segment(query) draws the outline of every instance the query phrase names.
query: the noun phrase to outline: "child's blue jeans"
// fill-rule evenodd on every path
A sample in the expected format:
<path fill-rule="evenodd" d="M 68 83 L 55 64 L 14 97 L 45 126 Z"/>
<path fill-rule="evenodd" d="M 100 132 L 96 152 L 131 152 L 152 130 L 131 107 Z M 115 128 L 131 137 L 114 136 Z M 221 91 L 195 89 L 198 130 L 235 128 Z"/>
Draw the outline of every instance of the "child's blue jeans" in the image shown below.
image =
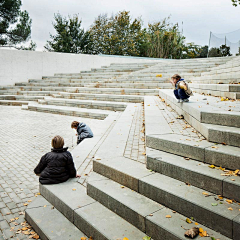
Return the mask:
<path fill-rule="evenodd" d="M 190 97 L 190 96 L 187 95 L 183 89 L 175 89 L 174 92 L 175 97 L 178 99 L 186 99 Z"/>

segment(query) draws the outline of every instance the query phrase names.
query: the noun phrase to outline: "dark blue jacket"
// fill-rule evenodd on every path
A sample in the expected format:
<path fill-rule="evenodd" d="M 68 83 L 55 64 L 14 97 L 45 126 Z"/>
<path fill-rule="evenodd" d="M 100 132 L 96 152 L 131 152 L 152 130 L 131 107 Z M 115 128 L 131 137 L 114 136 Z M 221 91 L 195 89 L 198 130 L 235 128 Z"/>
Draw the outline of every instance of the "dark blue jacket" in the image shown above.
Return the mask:
<path fill-rule="evenodd" d="M 77 144 L 79 144 L 83 139 L 88 138 L 92 138 L 93 136 L 93 134 L 89 126 L 82 122 L 81 124 L 80 122 L 77 128 L 78 137 Z"/>

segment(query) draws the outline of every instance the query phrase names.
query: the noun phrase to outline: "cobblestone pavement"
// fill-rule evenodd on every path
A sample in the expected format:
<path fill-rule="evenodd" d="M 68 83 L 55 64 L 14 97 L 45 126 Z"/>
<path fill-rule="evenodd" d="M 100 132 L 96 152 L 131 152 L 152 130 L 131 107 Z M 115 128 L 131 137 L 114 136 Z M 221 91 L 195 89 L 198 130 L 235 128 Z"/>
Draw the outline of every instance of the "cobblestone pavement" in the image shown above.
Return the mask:
<path fill-rule="evenodd" d="M 134 115 L 127 142 L 124 154 L 124 156 L 133 160 L 138 161 L 144 163 L 146 163 L 146 156 L 145 139 L 144 118 L 144 109 L 142 105 L 136 103 L 136 107 Z"/>
<path fill-rule="evenodd" d="M 28 236 L 23 234 L 16 234 L 17 230 L 22 227 L 21 223 L 25 222 L 23 213 L 29 201 L 33 200 L 38 192 L 38 177 L 32 172 L 43 154 L 50 151 L 51 145 L 50 145 L 52 137 L 56 135 L 62 136 L 65 141 L 65 146 L 69 146 L 69 150 L 76 146 L 76 139 L 75 132 L 71 129 L 70 124 L 76 117 L 36 112 L 21 110 L 21 107 L 16 107 L 0 106 L 0 134 L 1 138 L 0 143 L 0 240 L 5 239 L 28 239 Z M 98 125 L 99 120 L 91 119 L 80 119 L 90 125 L 94 132 L 94 127 Z"/>

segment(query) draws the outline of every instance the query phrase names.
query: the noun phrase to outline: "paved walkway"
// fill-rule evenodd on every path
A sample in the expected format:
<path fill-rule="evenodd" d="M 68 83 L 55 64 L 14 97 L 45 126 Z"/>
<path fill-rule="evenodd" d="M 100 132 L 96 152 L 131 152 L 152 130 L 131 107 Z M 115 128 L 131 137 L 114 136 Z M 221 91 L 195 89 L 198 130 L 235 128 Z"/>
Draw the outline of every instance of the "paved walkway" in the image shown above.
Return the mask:
<path fill-rule="evenodd" d="M 0 134 L 1 138 L 0 143 L 0 222 L 0 240 L 3 239 L 2 233 L 6 239 L 28 239 L 28 235 L 19 234 L 15 234 L 18 229 L 23 227 L 24 217 L 23 213 L 29 201 L 33 200 L 38 191 L 38 177 L 32 172 L 39 161 L 42 155 L 50 151 L 51 147 L 50 145 L 52 137 L 58 134 L 64 138 L 65 142 L 65 146 L 69 146 L 69 150 L 76 146 L 76 139 L 75 132 L 71 129 L 70 124 L 76 117 L 67 116 L 44 113 L 36 112 L 24 111 L 19 107 L 0 106 Z M 80 119 L 90 125 L 93 130 L 98 127 L 100 121 L 93 119 Z"/>

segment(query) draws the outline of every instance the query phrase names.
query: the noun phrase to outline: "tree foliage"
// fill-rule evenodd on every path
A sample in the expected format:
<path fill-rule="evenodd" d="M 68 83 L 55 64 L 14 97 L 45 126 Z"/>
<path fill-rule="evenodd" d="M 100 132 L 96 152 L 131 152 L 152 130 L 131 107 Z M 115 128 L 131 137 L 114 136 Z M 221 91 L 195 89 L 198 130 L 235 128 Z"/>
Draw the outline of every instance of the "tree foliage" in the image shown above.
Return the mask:
<path fill-rule="evenodd" d="M 13 44 L 14 45 L 18 44 L 22 42 L 25 42 L 30 39 L 31 31 L 31 26 L 32 20 L 31 20 L 27 11 L 22 11 L 20 10 L 21 4 L 22 6 L 21 0 L 0 0 L 0 45 L 9 45 Z"/>
<path fill-rule="evenodd" d="M 90 44 L 89 39 L 89 33 L 87 32 L 85 33 L 83 28 L 81 28 L 81 19 L 80 21 L 78 17 L 79 16 L 75 15 L 71 18 L 69 15 L 68 18 L 64 17 L 62 17 L 59 13 L 54 15 L 54 19 L 55 21 L 53 24 L 54 28 L 56 31 L 56 35 L 50 34 L 50 36 L 51 40 L 47 41 L 47 44 L 45 45 L 45 49 L 49 51 L 59 52 L 72 53 L 88 53 Z"/>
<path fill-rule="evenodd" d="M 226 45 L 221 45 L 220 48 L 211 48 L 209 51 L 209 57 L 220 57 L 231 56 L 232 54 L 230 52 L 230 47 L 229 47 Z"/>
<path fill-rule="evenodd" d="M 165 18 L 162 22 L 158 22 L 151 24 L 149 22 L 146 37 L 147 35 L 147 56 L 151 57 L 160 58 L 180 58 L 182 54 L 182 52 L 184 48 L 184 41 L 185 37 L 179 32 L 179 29 L 178 24 L 173 24 L 169 23 L 169 18 Z"/>
<path fill-rule="evenodd" d="M 132 20 L 128 11 L 123 11 L 116 14 L 115 17 L 113 14 L 110 18 L 106 15 L 99 15 L 95 20 L 89 31 L 91 41 L 93 46 L 92 53 L 95 54 L 124 55 L 141 56 L 142 46 L 144 42 L 144 33 L 142 30 L 142 22 L 141 18 L 136 18 Z"/>
<path fill-rule="evenodd" d="M 231 0 L 233 5 L 233 6 L 237 7 L 238 3 L 240 6 L 240 0 Z"/>

